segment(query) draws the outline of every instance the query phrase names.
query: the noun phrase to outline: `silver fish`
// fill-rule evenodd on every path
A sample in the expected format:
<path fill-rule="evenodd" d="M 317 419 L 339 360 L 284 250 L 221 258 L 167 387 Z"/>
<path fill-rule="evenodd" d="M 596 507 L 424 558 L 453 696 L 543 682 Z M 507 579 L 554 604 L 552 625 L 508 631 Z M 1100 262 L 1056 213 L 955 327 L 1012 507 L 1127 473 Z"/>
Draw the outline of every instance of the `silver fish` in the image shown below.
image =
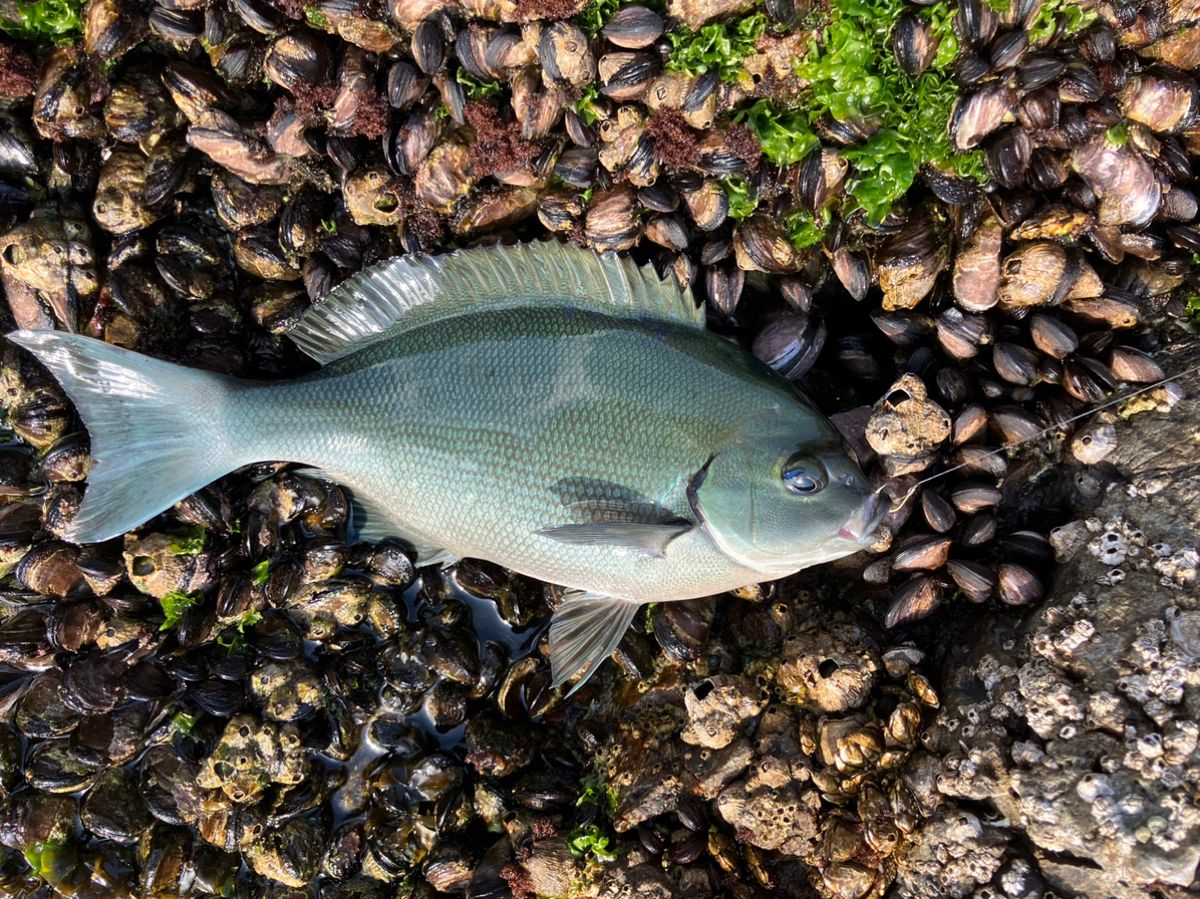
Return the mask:
<path fill-rule="evenodd" d="M 71 397 L 91 435 L 92 466 L 84 499 L 67 536 L 78 543 L 105 540 L 137 526 L 208 483 L 242 466 L 265 460 L 296 462 L 349 490 L 359 539 L 400 539 L 424 565 L 478 557 L 569 589 L 550 627 L 552 672 L 556 686 L 586 667 L 588 675 L 613 651 L 641 604 L 706 596 L 789 574 L 857 551 L 869 540 L 884 511 L 834 427 L 797 391 L 746 352 L 709 332 L 692 297 L 625 259 L 549 243 L 466 250 L 429 258 L 396 257 L 350 278 L 306 314 L 289 336 L 324 367 L 315 373 L 285 382 L 256 382 L 188 369 L 81 336 L 50 331 L 18 331 L 8 336 L 45 363 Z"/>

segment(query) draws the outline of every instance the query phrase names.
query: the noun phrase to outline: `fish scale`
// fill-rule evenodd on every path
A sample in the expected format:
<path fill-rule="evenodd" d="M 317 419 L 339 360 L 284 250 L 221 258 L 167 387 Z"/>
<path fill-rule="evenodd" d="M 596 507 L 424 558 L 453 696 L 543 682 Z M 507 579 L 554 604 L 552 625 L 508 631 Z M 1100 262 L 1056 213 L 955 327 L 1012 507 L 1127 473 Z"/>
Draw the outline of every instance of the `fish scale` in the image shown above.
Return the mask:
<path fill-rule="evenodd" d="M 580 475 L 632 489 L 683 518 L 689 513 L 684 488 L 723 431 L 735 426 L 747 405 L 765 401 L 761 387 L 720 370 L 721 359 L 740 350 L 678 329 L 666 339 L 626 321 L 605 316 L 569 316 L 541 309 L 484 312 L 435 323 L 402 335 L 295 383 L 244 386 L 226 416 L 226 427 L 243 446 L 242 464 L 269 457 L 310 465 L 387 511 L 386 533 L 408 533 L 457 557 L 484 558 L 549 582 L 621 596 L 678 599 L 719 592 L 757 580 L 755 573 L 716 552 L 704 533 L 671 550 L 669 562 L 611 546 L 564 546 L 537 534 L 538 529 L 570 522 L 571 513 L 552 488 L 561 481 Z M 302 427 L 316 415 L 327 425 L 318 431 Z"/>
<path fill-rule="evenodd" d="M 551 244 L 473 249 L 431 258 L 396 257 L 351 277 L 307 313 L 289 336 L 324 367 L 290 382 L 252 382 L 172 365 L 82 336 L 26 330 L 8 336 L 40 358 L 62 384 L 89 430 L 94 461 L 82 503 L 66 534 L 76 542 L 102 541 L 135 527 L 214 479 L 251 462 L 287 460 L 348 488 L 354 503 L 353 525 L 361 539 L 395 538 L 408 544 L 422 564 L 477 557 L 570 589 L 550 624 L 551 661 L 556 685 L 583 669 L 590 674 L 615 647 L 641 603 L 701 597 L 787 574 L 856 551 L 868 541 L 883 511 L 833 427 L 795 388 L 734 344 L 709 333 L 691 297 L 626 260 Z"/>

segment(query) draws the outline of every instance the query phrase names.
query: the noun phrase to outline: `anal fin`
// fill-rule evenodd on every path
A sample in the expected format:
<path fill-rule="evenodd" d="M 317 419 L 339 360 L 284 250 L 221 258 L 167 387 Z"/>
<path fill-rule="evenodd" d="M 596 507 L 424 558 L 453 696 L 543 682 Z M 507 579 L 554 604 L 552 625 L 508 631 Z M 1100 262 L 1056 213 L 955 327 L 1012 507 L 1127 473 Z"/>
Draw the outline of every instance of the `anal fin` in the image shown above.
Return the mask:
<path fill-rule="evenodd" d="M 444 549 L 415 534 L 394 518 L 387 507 L 362 493 L 358 492 L 321 469 L 311 468 L 298 469 L 297 474 L 336 483 L 346 491 L 351 507 L 351 515 L 348 539 L 375 542 L 391 539 L 403 544 L 414 552 L 417 566 L 441 565 L 445 566 L 457 561 L 456 557 Z"/>
<path fill-rule="evenodd" d="M 643 602 L 587 592 L 571 592 L 555 611 L 550 624 L 550 656 L 553 686 L 559 686 L 586 667 L 583 676 L 566 695 L 573 693 L 581 687 L 616 648 Z"/>

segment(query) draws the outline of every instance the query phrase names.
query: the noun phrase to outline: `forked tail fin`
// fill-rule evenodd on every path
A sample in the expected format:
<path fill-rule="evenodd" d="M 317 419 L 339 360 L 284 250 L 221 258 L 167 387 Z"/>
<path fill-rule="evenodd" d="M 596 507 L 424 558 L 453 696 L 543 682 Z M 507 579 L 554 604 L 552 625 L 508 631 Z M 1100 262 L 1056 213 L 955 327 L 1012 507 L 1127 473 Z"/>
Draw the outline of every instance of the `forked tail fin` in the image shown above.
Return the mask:
<path fill-rule="evenodd" d="M 221 423 L 223 405 L 234 380 L 222 375 L 185 368 L 79 335 L 46 330 L 20 330 L 7 335 L 9 339 L 33 353 L 54 375 L 76 407 L 90 435 L 92 463 L 82 504 L 65 536 L 77 543 L 99 542 L 126 532 L 239 465 Z"/>

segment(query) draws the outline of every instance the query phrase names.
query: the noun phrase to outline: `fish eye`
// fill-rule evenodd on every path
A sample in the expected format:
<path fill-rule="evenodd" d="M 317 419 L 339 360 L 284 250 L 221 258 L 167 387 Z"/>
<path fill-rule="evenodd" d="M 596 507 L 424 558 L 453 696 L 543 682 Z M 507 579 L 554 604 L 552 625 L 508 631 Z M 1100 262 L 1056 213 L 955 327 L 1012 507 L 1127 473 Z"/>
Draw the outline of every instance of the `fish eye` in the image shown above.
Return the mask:
<path fill-rule="evenodd" d="M 788 458 L 782 469 L 782 479 L 789 490 L 799 495 L 812 495 L 818 493 L 825 488 L 828 482 L 828 477 L 824 467 L 818 459 L 806 454 L 796 454 Z"/>

